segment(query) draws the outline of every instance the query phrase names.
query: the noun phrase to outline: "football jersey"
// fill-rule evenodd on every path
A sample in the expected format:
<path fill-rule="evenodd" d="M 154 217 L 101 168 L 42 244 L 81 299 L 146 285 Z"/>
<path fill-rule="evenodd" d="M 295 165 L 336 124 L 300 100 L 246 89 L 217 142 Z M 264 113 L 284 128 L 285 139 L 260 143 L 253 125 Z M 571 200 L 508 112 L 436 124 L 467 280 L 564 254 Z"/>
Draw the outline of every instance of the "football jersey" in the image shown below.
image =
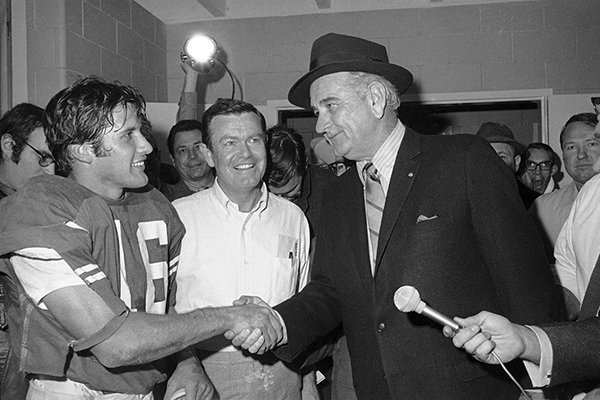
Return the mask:
<path fill-rule="evenodd" d="M 164 314 L 175 302 L 175 277 L 182 238 L 185 231 L 174 209 L 162 194 L 150 187 L 135 191 L 126 191 L 122 199 L 114 200 L 101 197 L 70 179 L 54 176 L 44 176 L 33 179 L 13 197 L 4 200 L 0 212 L 0 256 L 24 249 L 39 248 L 53 249 L 86 285 L 95 291 L 118 317 L 130 311 Z M 15 302 L 19 312 L 9 313 L 11 326 L 19 325 L 21 368 L 28 373 L 64 377 L 85 384 L 95 390 L 123 393 L 148 393 L 156 383 L 166 378 L 162 361 L 146 365 L 108 369 L 101 365 L 88 348 L 78 348 L 76 344 L 83 339 L 70 335 L 47 310 L 27 295 L 23 283 L 18 280 L 11 264 L 4 262 L 0 266 L 13 280 L 19 296 L 7 296 Z M 28 280 L 35 281 L 36 277 L 27 276 Z"/>

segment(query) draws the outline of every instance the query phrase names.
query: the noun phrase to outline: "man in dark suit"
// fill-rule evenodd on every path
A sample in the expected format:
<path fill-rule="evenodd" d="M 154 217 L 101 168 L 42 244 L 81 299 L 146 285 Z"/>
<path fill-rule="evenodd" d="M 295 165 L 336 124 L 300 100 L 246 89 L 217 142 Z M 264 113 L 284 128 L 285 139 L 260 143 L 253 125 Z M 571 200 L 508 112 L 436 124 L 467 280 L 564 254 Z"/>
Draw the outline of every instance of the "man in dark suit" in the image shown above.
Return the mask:
<path fill-rule="evenodd" d="M 412 74 L 402 67 L 389 63 L 385 47 L 359 38 L 328 33 L 314 42 L 311 54 L 310 71 L 299 79 L 290 90 L 289 102 L 304 108 L 313 108 L 318 117 L 316 128 L 331 144 L 337 154 L 358 162 L 356 172 L 346 173 L 334 182 L 325 196 L 322 228 L 317 230 L 317 242 L 311 281 L 301 293 L 275 307 L 285 323 L 286 334 L 276 355 L 291 361 L 317 338 L 326 334 L 342 322 L 351 357 L 355 389 L 359 399 L 497 399 L 516 398 L 518 393 L 500 369 L 481 365 L 448 344 L 438 327 L 419 315 L 401 313 L 393 306 L 394 291 L 405 284 L 415 286 L 430 304 L 451 315 L 456 315 L 486 306 L 507 313 L 517 320 L 550 321 L 556 319 L 561 309 L 541 242 L 517 194 L 514 177 L 486 142 L 471 135 L 449 136 L 423 136 L 403 125 L 397 118 L 398 96 L 412 84 Z M 377 182 L 385 197 L 380 226 L 373 214 L 373 182 Z M 252 348 L 250 337 L 241 335 L 233 343 Z"/>

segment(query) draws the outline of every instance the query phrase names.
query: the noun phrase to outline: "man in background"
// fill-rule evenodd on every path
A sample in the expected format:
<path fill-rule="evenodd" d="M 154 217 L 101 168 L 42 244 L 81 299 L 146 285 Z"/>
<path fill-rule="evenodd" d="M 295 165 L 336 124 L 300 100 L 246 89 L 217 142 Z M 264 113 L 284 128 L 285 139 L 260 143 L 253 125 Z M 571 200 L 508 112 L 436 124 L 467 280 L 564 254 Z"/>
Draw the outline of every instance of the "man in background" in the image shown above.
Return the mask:
<path fill-rule="evenodd" d="M 597 122 L 595 113 L 582 113 L 571 116 L 563 127 L 560 133 L 560 143 L 563 155 L 563 160 L 566 172 L 571 177 L 572 182 L 560 189 L 541 196 L 536 199 L 530 209 L 530 213 L 534 218 L 544 242 L 545 249 L 549 260 L 554 261 L 554 247 L 559 233 L 570 212 L 573 203 L 583 185 L 598 173 L 593 168 L 594 163 L 600 158 L 600 139 L 593 134 Z"/>
<path fill-rule="evenodd" d="M 519 171 L 519 178 L 524 185 L 541 195 L 541 194 L 548 193 L 556 189 L 556 185 L 552 178 L 560 170 L 560 161 L 557 155 L 549 145 L 539 142 L 531 143 L 527 146 L 523 155 L 521 165 Z"/>
<path fill-rule="evenodd" d="M 529 208 L 535 199 L 540 195 L 525 185 L 518 179 L 516 175 L 519 169 L 525 147 L 515 139 L 512 131 L 505 125 L 493 122 L 486 122 L 481 125 L 476 134 L 477 136 L 481 137 L 487 141 L 506 165 L 510 168 L 514 175 L 516 180 L 519 194 L 525 207 Z"/>
<path fill-rule="evenodd" d="M 32 104 L 22 103 L 7 111 L 0 119 L 0 199 L 14 193 L 33 177 L 45 174 L 53 175 L 55 171 L 55 165 L 54 160 L 49 151 L 43 129 L 44 115 L 44 110 Z M 0 398 L 20 400 L 24 399 L 27 391 L 27 385 L 24 374 L 19 371 L 18 356 L 15 352 L 9 337 L 5 303 L 4 277 L 0 276 Z"/>
<path fill-rule="evenodd" d="M 167 141 L 167 145 L 172 163 L 179 174 L 180 179 L 175 184 L 166 184 L 162 185 L 161 192 L 171 201 L 206 189 L 212 186 L 214 181 L 214 171 L 207 163 L 201 151 L 202 139 L 202 124 L 198 121 L 194 119 L 186 119 L 178 122 L 171 128 Z"/>

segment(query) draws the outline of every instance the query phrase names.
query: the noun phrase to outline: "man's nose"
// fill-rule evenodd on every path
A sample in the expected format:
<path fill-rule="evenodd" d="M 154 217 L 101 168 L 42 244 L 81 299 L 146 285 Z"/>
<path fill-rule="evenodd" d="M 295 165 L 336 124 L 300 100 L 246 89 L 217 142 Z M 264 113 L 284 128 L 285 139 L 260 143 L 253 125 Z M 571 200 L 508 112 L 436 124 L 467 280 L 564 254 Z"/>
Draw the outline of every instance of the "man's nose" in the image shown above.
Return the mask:
<path fill-rule="evenodd" d="M 329 119 L 330 118 L 326 117 L 325 113 L 320 113 L 317 118 L 315 129 L 317 133 L 324 134 L 326 131 L 329 125 Z"/>

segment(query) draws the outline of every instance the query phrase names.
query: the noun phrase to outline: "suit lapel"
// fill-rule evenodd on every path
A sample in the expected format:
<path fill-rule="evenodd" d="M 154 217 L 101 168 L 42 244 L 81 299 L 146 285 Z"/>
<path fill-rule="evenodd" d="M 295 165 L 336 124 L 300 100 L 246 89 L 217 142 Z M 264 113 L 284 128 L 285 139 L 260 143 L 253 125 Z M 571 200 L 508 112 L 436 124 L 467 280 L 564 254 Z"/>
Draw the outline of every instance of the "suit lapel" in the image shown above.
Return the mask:
<path fill-rule="evenodd" d="M 376 275 L 394 227 L 399 217 L 407 197 L 410 191 L 419 167 L 418 156 L 420 153 L 420 140 L 419 135 L 407 126 L 405 134 L 396 158 L 387 195 L 380 229 L 375 270 Z"/>

